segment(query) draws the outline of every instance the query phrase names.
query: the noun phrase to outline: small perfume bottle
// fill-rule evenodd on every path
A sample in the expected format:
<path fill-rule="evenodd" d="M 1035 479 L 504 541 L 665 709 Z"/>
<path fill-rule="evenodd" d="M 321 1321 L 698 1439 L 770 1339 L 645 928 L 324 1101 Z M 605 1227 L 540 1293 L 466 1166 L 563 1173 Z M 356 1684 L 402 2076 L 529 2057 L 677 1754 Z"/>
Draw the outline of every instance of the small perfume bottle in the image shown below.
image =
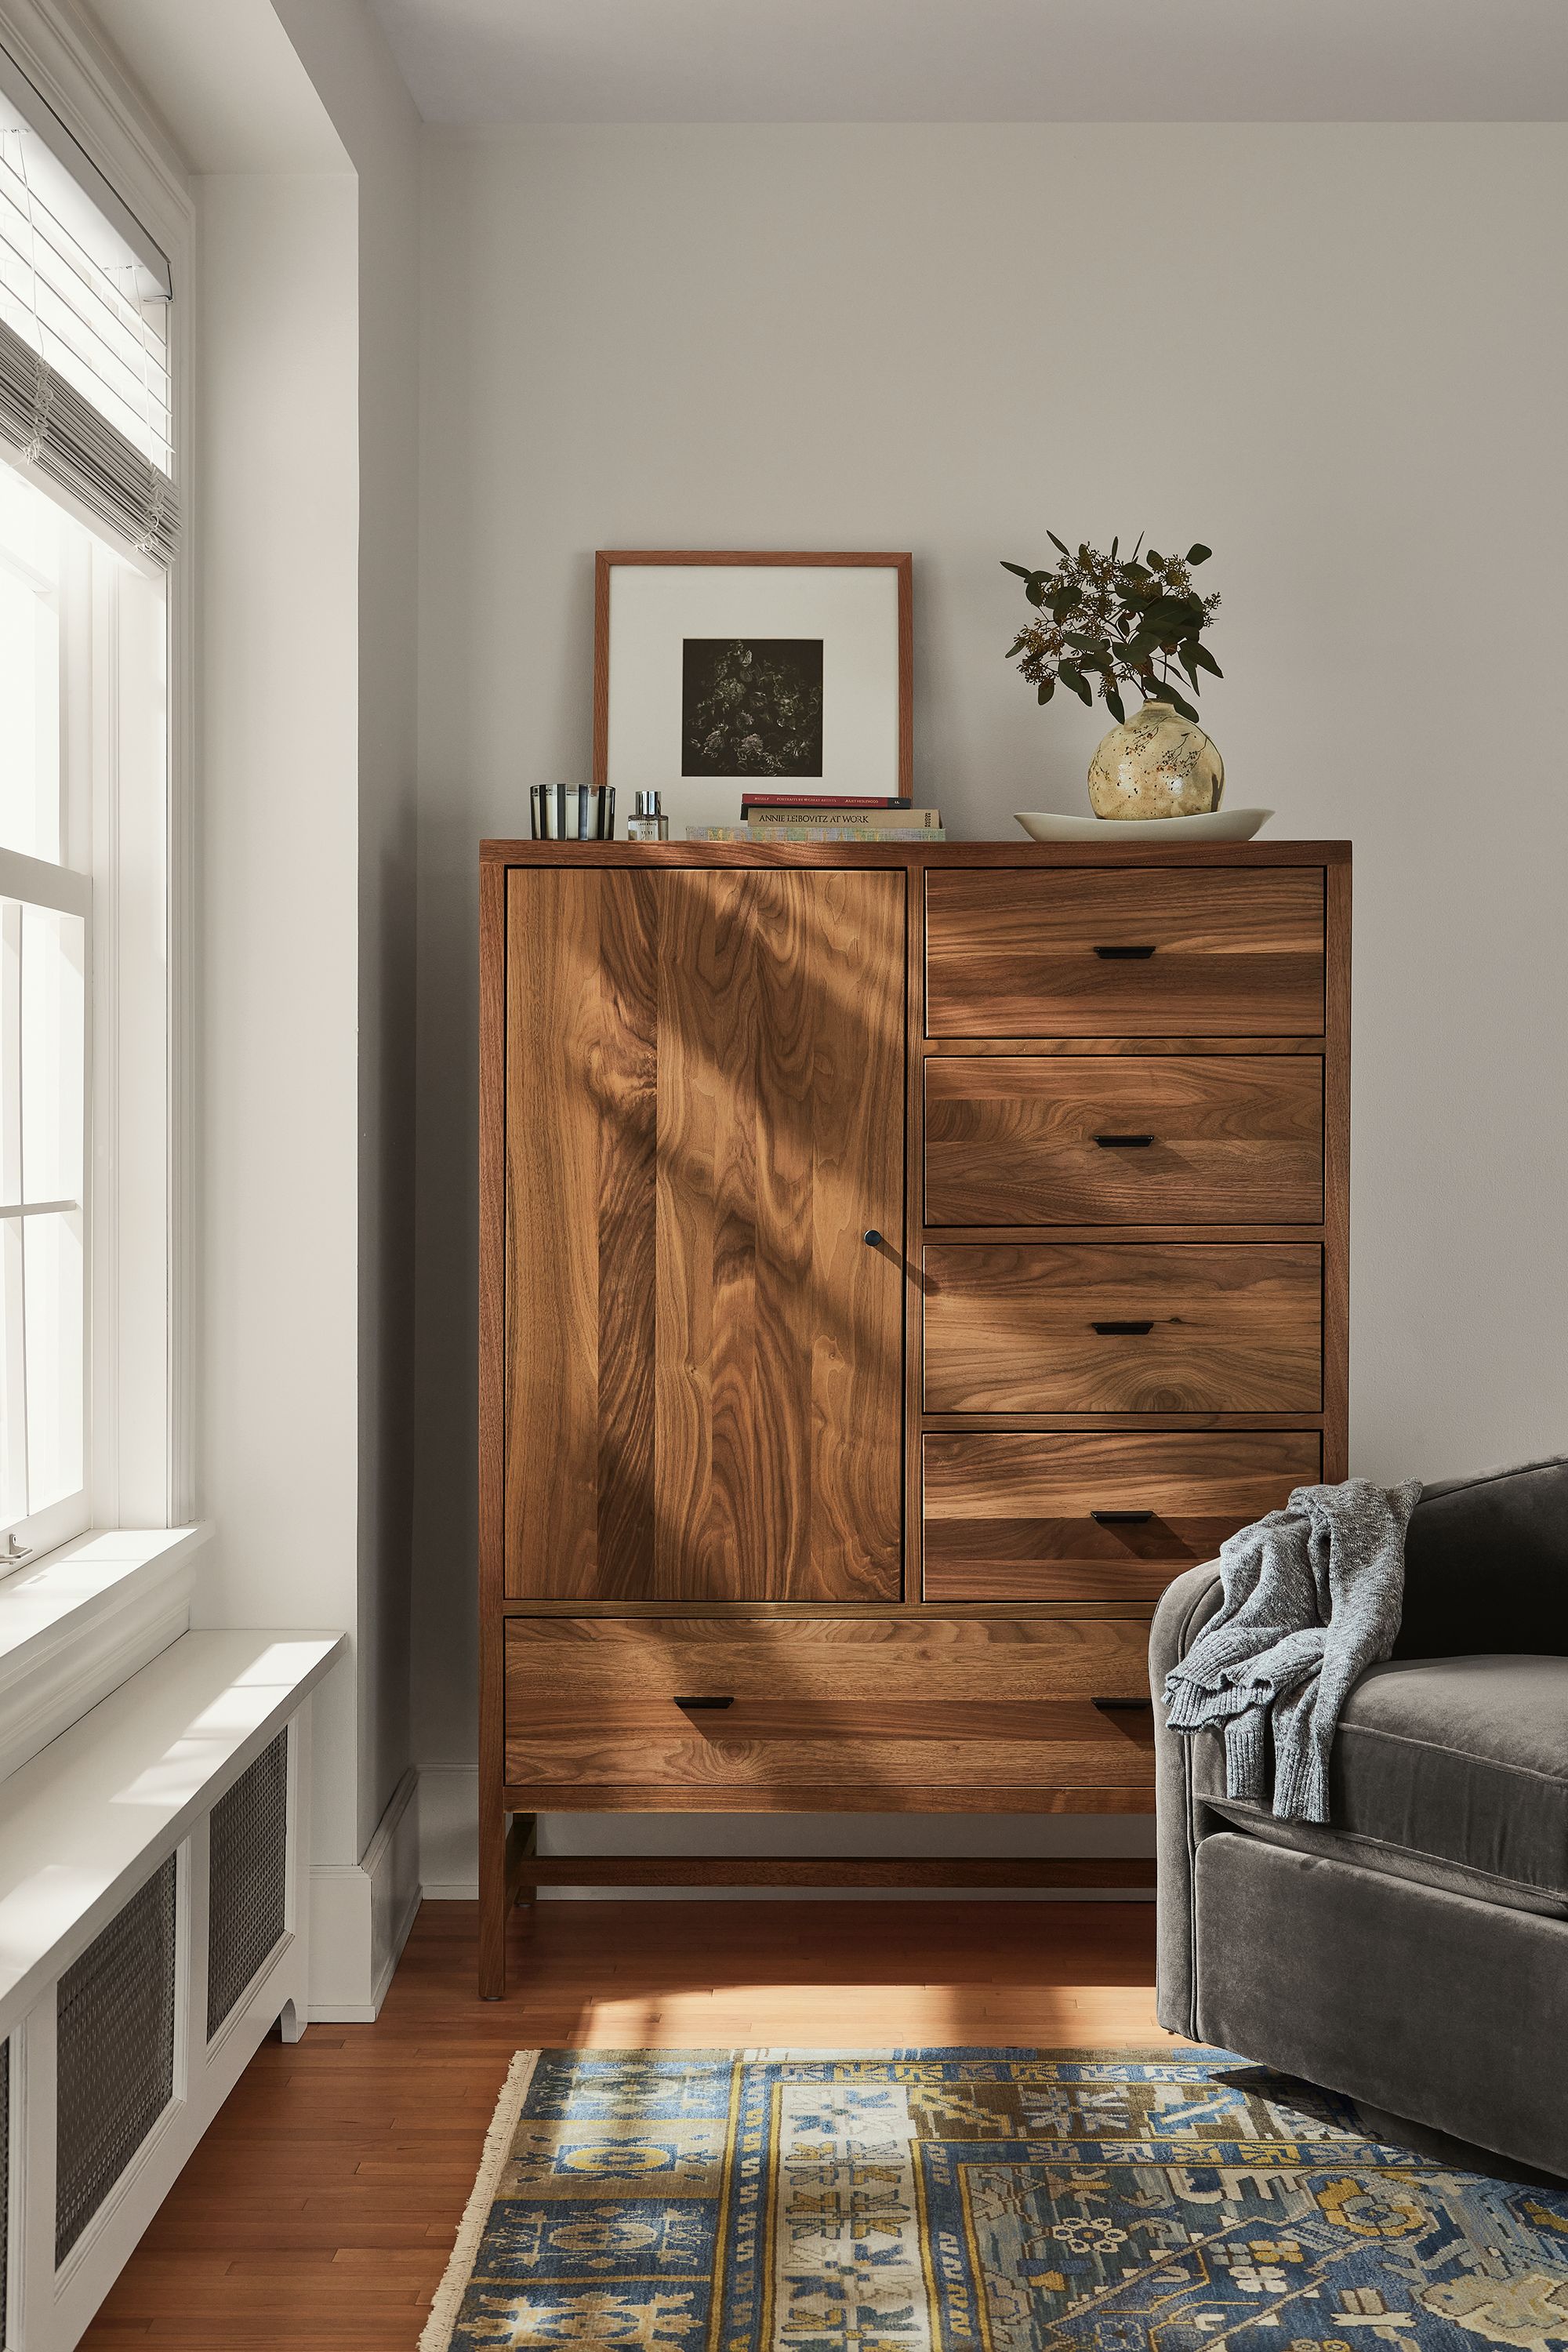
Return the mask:
<path fill-rule="evenodd" d="M 638 789 L 634 793 L 633 808 L 627 819 L 626 838 L 629 841 L 663 841 L 668 838 L 668 816 L 662 812 L 660 791 Z"/>

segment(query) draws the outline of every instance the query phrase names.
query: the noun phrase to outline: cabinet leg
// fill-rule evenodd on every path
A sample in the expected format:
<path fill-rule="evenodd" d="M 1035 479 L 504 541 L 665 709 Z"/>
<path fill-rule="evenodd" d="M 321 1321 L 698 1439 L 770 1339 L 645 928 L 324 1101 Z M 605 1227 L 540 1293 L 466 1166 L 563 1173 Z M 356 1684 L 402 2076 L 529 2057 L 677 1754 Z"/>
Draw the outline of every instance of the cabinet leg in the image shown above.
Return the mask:
<path fill-rule="evenodd" d="M 481 1822 L 479 1865 L 479 1994 L 483 2000 L 501 2000 L 506 1990 L 506 1936 L 510 1902 L 508 1888 L 509 1836 L 507 1817 L 503 1814 L 497 1821 Z"/>
<path fill-rule="evenodd" d="M 522 1866 L 537 1854 L 538 1816 L 528 1814 L 513 1816 L 507 1842 L 507 1880 L 509 1905 L 531 1910 L 535 1903 L 537 1891 L 535 1883 Z"/>
<path fill-rule="evenodd" d="M 536 1851 L 537 1816 L 516 1815 L 492 1836 L 482 1837 L 480 1856 L 479 1990 L 481 1999 L 500 2000 L 506 1990 L 506 1937 L 508 1919 L 513 1906 L 532 1906 L 535 1890 L 532 1880 L 525 1875 L 524 1865 Z"/>

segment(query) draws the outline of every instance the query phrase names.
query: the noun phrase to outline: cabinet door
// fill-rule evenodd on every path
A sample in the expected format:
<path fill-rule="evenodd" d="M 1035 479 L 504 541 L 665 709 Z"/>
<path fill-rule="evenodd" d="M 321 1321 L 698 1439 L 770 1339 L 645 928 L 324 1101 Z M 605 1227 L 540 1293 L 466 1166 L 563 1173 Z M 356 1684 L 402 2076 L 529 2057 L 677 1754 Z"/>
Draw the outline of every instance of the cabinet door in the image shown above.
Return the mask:
<path fill-rule="evenodd" d="M 869 1227 L 900 1237 L 903 1219 L 905 880 L 902 872 L 580 866 L 513 868 L 507 909 L 507 1592 L 512 1599 L 883 1601 L 900 1594 L 903 1282 L 899 1256 L 864 1245 Z"/>

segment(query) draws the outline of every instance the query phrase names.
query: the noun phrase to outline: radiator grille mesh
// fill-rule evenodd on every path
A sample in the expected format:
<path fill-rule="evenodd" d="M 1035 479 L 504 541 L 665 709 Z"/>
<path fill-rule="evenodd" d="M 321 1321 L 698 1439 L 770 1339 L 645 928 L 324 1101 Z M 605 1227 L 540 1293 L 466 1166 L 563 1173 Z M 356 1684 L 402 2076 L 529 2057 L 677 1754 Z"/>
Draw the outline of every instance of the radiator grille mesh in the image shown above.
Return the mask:
<path fill-rule="evenodd" d="M 283 1732 L 262 1753 L 212 1810 L 210 1830 L 207 2034 L 209 2042 L 231 2012 L 284 1934 L 286 1882 L 287 1732 Z"/>
<path fill-rule="evenodd" d="M 58 1982 L 56 2264 L 63 2262 L 174 2096 L 177 1866 L 173 1854 Z"/>

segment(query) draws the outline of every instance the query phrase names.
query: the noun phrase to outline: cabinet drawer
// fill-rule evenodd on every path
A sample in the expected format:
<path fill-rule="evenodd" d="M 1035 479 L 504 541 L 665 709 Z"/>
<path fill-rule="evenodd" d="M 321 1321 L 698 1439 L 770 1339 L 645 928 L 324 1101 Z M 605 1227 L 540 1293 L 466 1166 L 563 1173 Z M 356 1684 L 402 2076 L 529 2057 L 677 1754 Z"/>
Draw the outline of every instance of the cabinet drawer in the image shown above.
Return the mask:
<path fill-rule="evenodd" d="M 1324 881 L 1321 869 L 1175 871 L 1129 869 L 932 872 L 927 885 L 927 1026 L 932 1036 L 1162 1035 L 1317 1035 L 1324 1026 Z"/>
<path fill-rule="evenodd" d="M 1092 1620 L 944 1620 L 940 1617 L 582 1620 L 509 1618 L 506 1626 L 505 1770 L 510 1800 L 520 1810 L 637 1807 L 682 1810 L 879 1810 L 927 1804 L 961 1809 L 1051 1807 L 1053 1791 L 1101 1791 L 1111 1808 L 1150 1787 L 1149 1720 L 1136 1708 L 1103 1713 L 1093 1701 L 1146 1697 L 1147 1615 Z"/>
<path fill-rule="evenodd" d="M 1286 1501 L 1290 1490 L 1321 1475 L 1321 1438 L 1313 1432 L 1057 1435 L 1034 1433 L 927 1433 L 923 1441 L 924 1598 L 934 1602 L 1119 1600 L 1153 1600 L 1184 1569 L 1213 1558 L 1229 1534 Z"/>
<path fill-rule="evenodd" d="M 1318 1244 L 1011 1244 L 930 1246 L 923 1255 L 924 1407 L 936 1412 L 1311 1412 L 1321 1400 L 1321 1255 Z"/>
<path fill-rule="evenodd" d="M 925 1061 L 925 1213 L 928 1225 L 985 1226 L 1318 1223 L 1323 1211 L 1323 1065 L 1316 1056 L 1023 1057 L 942 1055 Z"/>

